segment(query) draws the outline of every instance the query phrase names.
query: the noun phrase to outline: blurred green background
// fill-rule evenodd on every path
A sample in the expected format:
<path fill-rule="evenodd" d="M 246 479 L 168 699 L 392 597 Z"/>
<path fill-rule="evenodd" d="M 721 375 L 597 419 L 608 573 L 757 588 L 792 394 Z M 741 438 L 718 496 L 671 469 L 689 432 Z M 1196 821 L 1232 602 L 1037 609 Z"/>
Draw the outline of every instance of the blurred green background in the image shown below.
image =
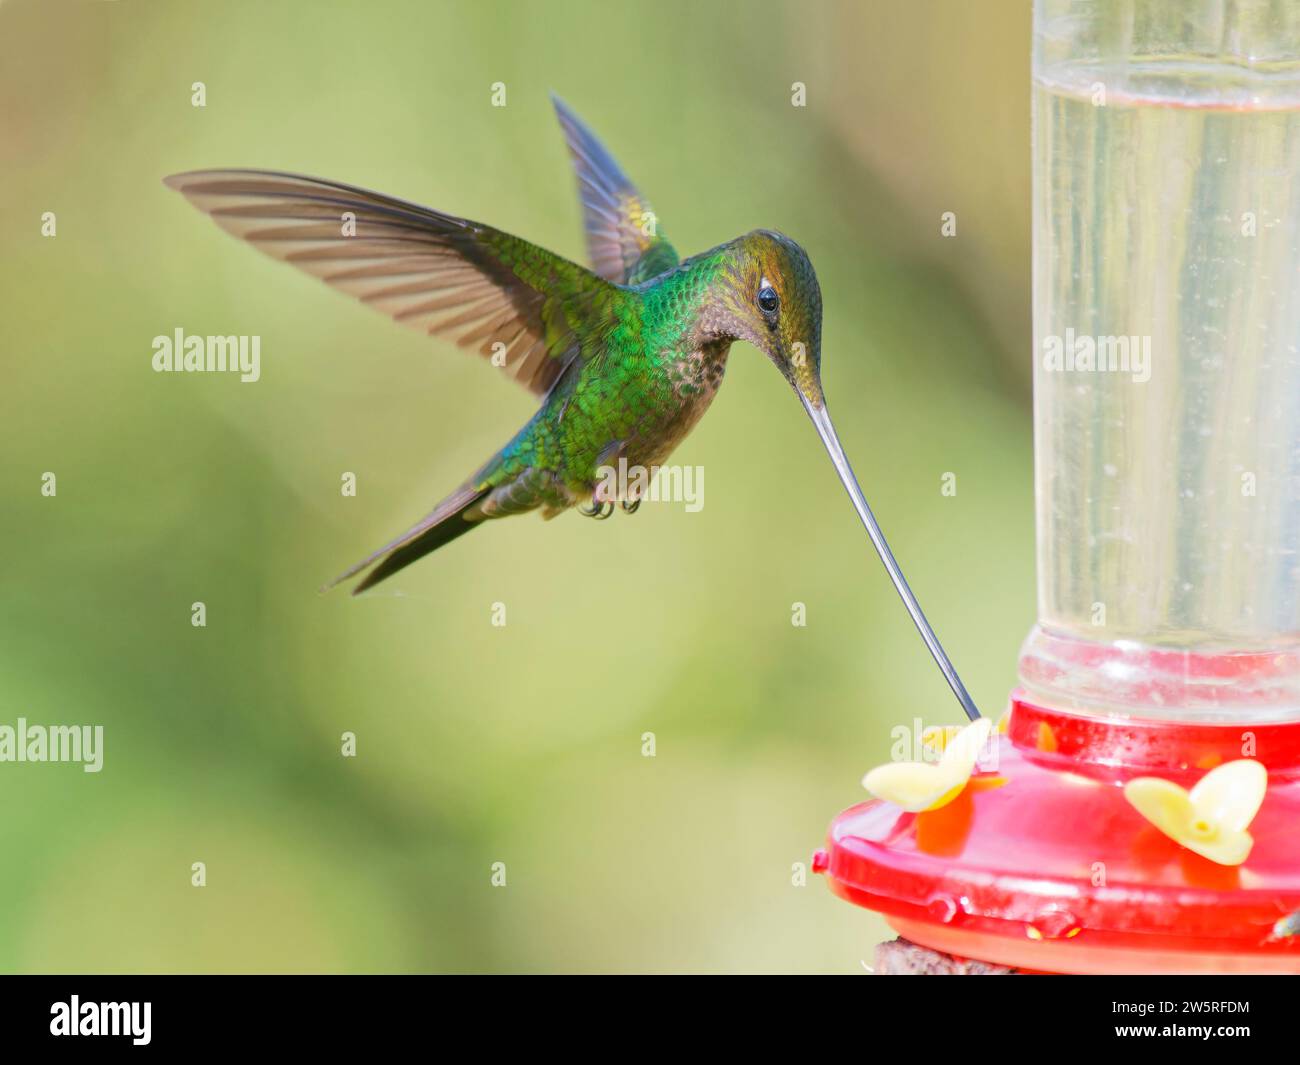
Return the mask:
<path fill-rule="evenodd" d="M 755 349 L 737 344 L 719 399 L 673 460 L 706 467 L 705 509 L 653 504 L 609 521 L 514 519 L 460 541 L 359 601 L 317 586 L 411 523 L 502 443 L 531 412 L 532 398 L 465 353 L 411 333 L 224 235 L 159 181 L 171 171 L 252 165 L 334 177 L 483 220 L 581 260 L 583 249 L 573 176 L 547 94 L 554 88 L 604 137 L 686 256 L 760 225 L 788 232 L 809 250 L 824 288 L 824 381 L 847 451 L 913 585 L 982 707 L 1001 711 L 1033 613 L 1032 468 L 1028 359 L 1028 3 L 996 3 L 420 2 L 0 0 L 0 303 L 5 371 L 0 505 L 9 561 L 0 598 L 3 722 L 103 724 L 106 766 L 97 776 L 72 765 L 0 764 L 0 969 L 23 971 L 862 971 L 885 923 L 831 896 L 818 876 L 792 884 L 837 811 L 864 798 L 859 777 L 886 756 L 894 723 L 958 720 L 959 711 L 908 621 L 795 397 Z M 151 372 L 152 338 L 180 326 L 190 333 L 262 335 L 262 381 Z M 339 756 L 343 731 L 358 734 L 358 757 Z M 340 496 L 343 472 L 358 474 L 357 498 Z M 207 887 L 190 886 L 192 862 L 207 863 Z M 191 626 L 192 602 L 207 603 L 207 628 Z M 940 236 L 942 212 L 956 212 L 957 236 Z M 43 472 L 57 473 L 58 496 L 41 497 Z M 495 81 L 506 83 L 508 107 L 489 106 Z M 40 235 L 44 211 L 57 213 L 57 237 Z M 807 84 L 807 107 L 790 105 L 794 81 Z M 206 83 L 207 107 L 190 105 L 194 81 Z M 791 625 L 792 603 L 806 603 L 807 627 Z M 656 733 L 657 757 L 641 757 L 645 731 Z M 957 496 L 940 494 L 943 473 L 957 474 Z"/>

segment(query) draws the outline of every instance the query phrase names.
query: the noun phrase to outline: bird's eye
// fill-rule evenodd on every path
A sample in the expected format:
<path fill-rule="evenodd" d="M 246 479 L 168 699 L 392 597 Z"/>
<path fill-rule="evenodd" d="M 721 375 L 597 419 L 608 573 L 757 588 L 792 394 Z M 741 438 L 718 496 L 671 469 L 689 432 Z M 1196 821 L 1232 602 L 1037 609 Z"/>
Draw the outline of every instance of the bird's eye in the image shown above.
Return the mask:
<path fill-rule="evenodd" d="M 769 285 L 764 285 L 758 292 L 757 301 L 761 311 L 767 316 L 775 316 L 779 306 L 779 298 L 774 289 Z"/>

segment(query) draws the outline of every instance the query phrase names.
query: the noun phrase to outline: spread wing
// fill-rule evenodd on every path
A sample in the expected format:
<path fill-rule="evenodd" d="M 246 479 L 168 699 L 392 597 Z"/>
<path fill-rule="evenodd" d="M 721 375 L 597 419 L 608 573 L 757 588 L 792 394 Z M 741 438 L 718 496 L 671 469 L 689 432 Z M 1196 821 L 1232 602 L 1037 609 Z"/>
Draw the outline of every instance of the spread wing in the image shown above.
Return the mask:
<path fill-rule="evenodd" d="M 609 281 L 621 284 L 634 284 L 655 276 L 677 265 L 679 260 L 674 248 L 661 234 L 657 217 L 649 203 L 634 186 L 596 136 L 559 98 L 553 95 L 552 100 L 565 135 L 578 181 L 590 260 L 597 274 Z"/>
<path fill-rule="evenodd" d="M 273 257 L 289 263 L 372 306 L 403 325 L 473 348 L 534 392 L 543 395 L 568 364 L 578 356 L 584 336 L 600 328 L 620 290 L 584 268 L 517 237 L 478 223 L 351 186 L 292 174 L 251 170 L 212 170 L 176 174 L 164 180 L 225 229 Z"/>

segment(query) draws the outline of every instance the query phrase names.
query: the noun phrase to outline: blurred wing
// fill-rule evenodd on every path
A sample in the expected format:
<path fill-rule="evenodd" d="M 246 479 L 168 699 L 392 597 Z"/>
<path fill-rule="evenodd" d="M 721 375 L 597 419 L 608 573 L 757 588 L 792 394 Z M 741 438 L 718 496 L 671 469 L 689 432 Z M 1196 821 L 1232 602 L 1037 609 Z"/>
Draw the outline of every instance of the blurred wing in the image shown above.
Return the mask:
<path fill-rule="evenodd" d="M 584 268 L 521 239 L 480 224 L 355 187 L 291 174 L 246 170 L 212 170 L 173 175 L 164 180 L 225 229 L 273 257 L 292 264 L 386 314 L 403 325 L 471 347 L 537 394 L 543 394 L 578 353 L 583 336 L 601 325 L 619 291 Z"/>
<path fill-rule="evenodd" d="M 597 274 L 609 281 L 621 284 L 633 284 L 655 276 L 677 265 L 679 260 L 671 244 L 659 234 L 658 220 L 648 201 L 642 196 L 592 131 L 554 94 L 552 100 L 564 132 L 578 181 L 590 260 Z"/>

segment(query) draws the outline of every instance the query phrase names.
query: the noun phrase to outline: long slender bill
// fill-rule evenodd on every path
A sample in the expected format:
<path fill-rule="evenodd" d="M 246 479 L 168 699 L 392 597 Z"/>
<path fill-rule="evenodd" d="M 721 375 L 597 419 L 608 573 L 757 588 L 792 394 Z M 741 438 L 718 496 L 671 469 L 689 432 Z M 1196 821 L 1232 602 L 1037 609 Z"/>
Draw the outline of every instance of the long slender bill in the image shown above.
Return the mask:
<path fill-rule="evenodd" d="M 967 716 L 973 721 L 978 719 L 981 715 L 933 630 L 903 574 L 864 496 L 841 445 L 826 407 L 816 408 L 800 393 L 801 399 L 892 581 L 919 632 Z"/>

